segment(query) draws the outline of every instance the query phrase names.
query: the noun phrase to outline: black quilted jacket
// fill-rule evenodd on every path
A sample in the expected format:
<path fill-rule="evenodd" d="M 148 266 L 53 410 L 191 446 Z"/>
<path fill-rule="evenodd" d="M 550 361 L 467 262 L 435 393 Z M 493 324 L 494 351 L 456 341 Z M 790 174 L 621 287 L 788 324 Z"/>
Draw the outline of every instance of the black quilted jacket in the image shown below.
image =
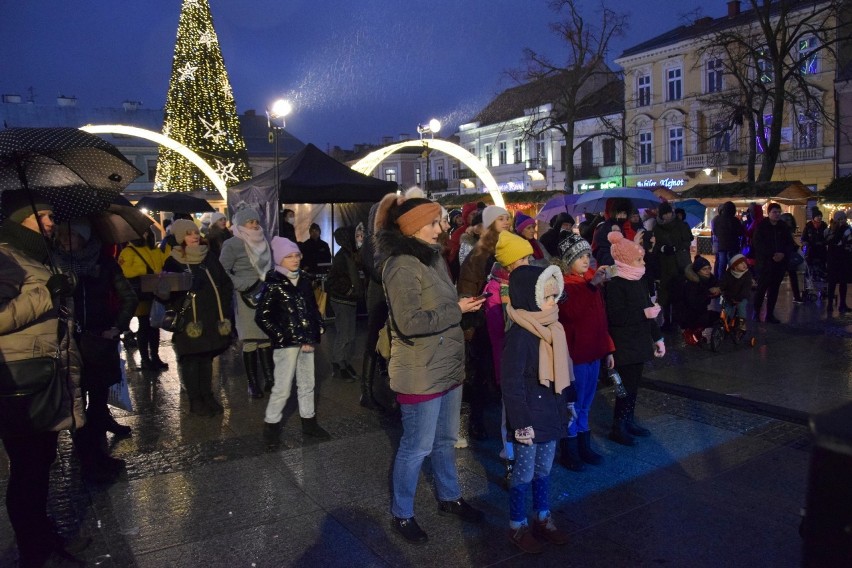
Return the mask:
<path fill-rule="evenodd" d="M 256 324 L 271 338 L 273 348 L 283 348 L 306 344 L 319 344 L 324 328 L 323 321 L 316 302 L 311 282 L 303 273 L 295 286 L 286 276 L 272 269 L 267 273 L 262 294 L 255 315 Z"/>

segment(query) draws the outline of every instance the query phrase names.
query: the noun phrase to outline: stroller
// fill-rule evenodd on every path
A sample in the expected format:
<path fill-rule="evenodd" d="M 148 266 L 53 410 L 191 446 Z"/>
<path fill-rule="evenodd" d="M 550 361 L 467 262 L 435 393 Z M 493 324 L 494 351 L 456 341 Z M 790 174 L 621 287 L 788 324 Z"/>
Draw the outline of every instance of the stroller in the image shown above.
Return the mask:
<path fill-rule="evenodd" d="M 808 302 L 815 302 L 820 299 L 824 299 L 827 294 L 827 269 L 825 260 L 819 259 L 814 259 L 805 262 L 803 299 Z"/>

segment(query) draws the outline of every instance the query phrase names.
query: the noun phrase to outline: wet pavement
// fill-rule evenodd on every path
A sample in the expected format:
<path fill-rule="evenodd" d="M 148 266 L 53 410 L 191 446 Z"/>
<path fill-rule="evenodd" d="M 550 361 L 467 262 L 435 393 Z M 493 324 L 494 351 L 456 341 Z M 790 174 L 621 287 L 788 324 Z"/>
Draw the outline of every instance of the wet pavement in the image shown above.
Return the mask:
<path fill-rule="evenodd" d="M 120 421 L 134 428 L 133 437 L 110 441 L 114 455 L 127 460 L 127 472 L 113 485 L 83 484 L 67 433 L 60 437 L 60 455 L 52 476 L 52 512 L 63 532 L 81 531 L 94 539 L 84 554 L 90 565 L 155 567 L 170 566 L 584 566 L 798 566 L 800 561 L 799 514 L 805 500 L 810 439 L 801 417 L 849 402 L 852 317 L 827 319 L 815 304 L 777 310 L 782 325 L 752 324 L 757 341 L 755 348 L 724 343 L 719 353 L 684 345 L 678 334 L 668 337 L 668 357 L 645 370 L 649 388 L 641 389 L 636 415 L 654 434 L 628 449 L 606 440 L 614 394 L 608 389 L 599 390 L 591 420 L 595 446 L 605 457 L 603 464 L 575 474 L 555 465 L 551 478 L 552 506 L 557 524 L 572 534 L 567 546 L 550 546 L 538 558 L 521 553 L 507 542 L 508 498 L 501 486 L 497 404 L 487 413 L 490 438 L 456 453 L 465 498 L 486 513 L 485 523 L 473 526 L 438 516 L 427 466 L 417 496 L 416 517 L 431 539 L 425 546 L 408 546 L 390 527 L 390 468 L 402 428 L 391 419 L 358 406 L 359 385 L 331 378 L 327 336 L 318 354 L 317 416 L 333 439 L 322 443 L 303 441 L 294 396 L 287 404 L 282 449 L 267 453 L 260 439 L 265 401 L 247 398 L 237 347 L 221 356 L 214 369 L 225 414 L 212 419 L 189 416 L 172 357 L 165 357 L 172 369 L 158 376 L 138 371 L 138 354 L 132 351 L 129 375 L 134 412 L 113 411 Z M 0 567 L 15 566 L 16 553 L 5 511 L 0 514 Z M 5 493 L 7 464 L 0 450 L 0 492 Z M 788 305 L 786 289 L 779 304 Z"/>

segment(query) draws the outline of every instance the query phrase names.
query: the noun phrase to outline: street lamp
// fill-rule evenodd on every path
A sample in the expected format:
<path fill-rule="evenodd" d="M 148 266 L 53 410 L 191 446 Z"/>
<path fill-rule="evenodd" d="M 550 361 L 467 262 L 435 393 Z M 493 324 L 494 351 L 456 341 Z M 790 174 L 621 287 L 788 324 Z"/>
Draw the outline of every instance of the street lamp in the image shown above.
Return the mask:
<path fill-rule="evenodd" d="M 434 118 L 433 117 L 426 125 L 418 124 L 417 131 L 424 147 L 423 156 L 426 160 L 425 164 L 426 170 L 424 178 L 424 188 L 427 198 L 431 199 L 431 188 L 429 187 L 430 175 L 430 153 L 428 145 L 428 138 L 424 138 L 424 135 L 429 134 L 429 138 L 434 138 L 434 135 L 440 131 L 441 125 L 440 121 Z"/>
<path fill-rule="evenodd" d="M 715 170 L 716 176 L 717 184 L 719 184 L 721 179 L 721 169 L 717 167 L 718 168 L 704 168 L 704 173 L 709 177 Z"/>
<path fill-rule="evenodd" d="M 276 185 L 276 193 L 280 195 L 279 154 L 279 142 L 280 132 L 286 127 L 285 118 L 292 110 L 292 106 L 290 102 L 284 99 L 279 99 L 274 102 L 271 109 L 267 108 L 266 113 L 269 131 L 269 140 L 274 146 L 275 175 Z"/>

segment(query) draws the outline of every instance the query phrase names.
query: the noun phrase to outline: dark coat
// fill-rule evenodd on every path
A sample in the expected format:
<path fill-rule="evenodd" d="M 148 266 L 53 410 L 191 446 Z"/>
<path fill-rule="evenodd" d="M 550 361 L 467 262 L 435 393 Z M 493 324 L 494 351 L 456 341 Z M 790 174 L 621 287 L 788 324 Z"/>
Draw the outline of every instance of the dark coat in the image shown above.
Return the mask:
<path fill-rule="evenodd" d="M 180 357 L 184 355 L 209 353 L 215 356 L 227 349 L 231 341 L 230 334 L 224 337 L 218 333 L 219 312 L 216 294 L 212 285 L 205 272 L 204 267 L 208 269 L 218 291 L 224 317 L 228 318 L 232 311 L 233 283 L 216 257 L 209 250 L 203 262 L 199 264 L 187 264 L 179 262 L 171 255 L 164 264 L 164 272 L 183 272 L 188 270 L 192 273 L 193 279 L 191 290 L 196 293 L 195 303 L 197 320 L 202 323 L 202 335 L 197 338 L 191 338 L 184 332 L 175 332 L 172 336 L 175 352 Z M 186 293 L 172 293 L 169 305 L 174 309 L 180 309 Z M 191 306 L 187 312 L 187 321 L 194 321 Z"/>
<path fill-rule="evenodd" d="M 273 269 L 267 273 L 264 286 L 255 316 L 255 322 L 270 338 L 275 349 L 319 343 L 324 329 L 324 323 L 316 302 L 311 281 L 306 275 L 302 274 L 295 285 L 287 277 Z"/>
<path fill-rule="evenodd" d="M 98 267 L 95 274 L 78 276 L 78 285 L 74 294 L 75 320 L 81 330 L 97 334 L 114 327 L 122 331 L 127 331 L 138 304 L 138 299 L 133 289 L 113 257 L 102 253 L 98 261 Z"/>
<path fill-rule="evenodd" d="M 511 438 L 514 430 L 532 426 L 535 433 L 534 442 L 541 443 L 560 439 L 566 436 L 567 422 L 565 403 L 553 388 L 540 384 L 538 375 L 539 347 L 540 339 L 518 325 L 512 325 L 506 333 L 501 363 L 501 390 L 507 418 L 507 429 Z"/>
<path fill-rule="evenodd" d="M 752 274 L 749 270 L 738 279 L 732 273 L 730 267 L 723 275 L 719 286 L 722 291 L 723 297 L 727 302 L 738 303 L 748 299 L 750 295 L 753 282 Z"/>
<path fill-rule="evenodd" d="M 718 251 L 736 252 L 740 252 L 744 233 L 744 228 L 741 220 L 736 217 L 736 209 L 734 203 L 729 201 L 724 203 L 719 209 L 719 214 L 711 221 L 712 232 L 716 240 Z"/>
<path fill-rule="evenodd" d="M 642 363 L 652 359 L 654 355 L 654 343 L 663 337 L 655 320 L 646 318 L 644 308 L 652 306 L 646 286 L 642 280 L 633 281 L 615 277 L 605 285 L 606 308 L 610 334 L 615 346 L 614 358 L 617 365 L 624 365 Z"/>
<path fill-rule="evenodd" d="M 207 232 L 206 239 L 211 253 L 218 258 L 221 254 L 223 243 L 234 236 L 228 228 L 222 228 L 217 224 L 210 227 Z"/>
<path fill-rule="evenodd" d="M 679 325 L 684 328 L 703 327 L 707 320 L 707 313 L 712 296 L 710 289 L 719 285 L 714 275 L 704 280 L 689 266 L 685 272 L 685 277 L 678 307 Z"/>
<path fill-rule="evenodd" d="M 597 266 L 610 266 L 615 263 L 611 254 L 611 245 L 608 239 L 608 233 L 616 226 L 620 226 L 620 223 L 614 218 L 606 220 L 595 227 L 592 240 L 593 256 L 597 262 Z"/>
<path fill-rule="evenodd" d="M 753 249 L 758 269 L 775 262 L 772 257 L 776 253 L 782 253 L 786 256 L 781 262 L 786 266 L 791 254 L 797 247 L 792 237 L 792 233 L 789 226 L 784 221 L 778 221 L 773 225 L 769 219 L 765 218 L 760 223 L 755 231 L 753 239 Z"/>
<path fill-rule="evenodd" d="M 806 246 L 806 257 L 809 262 L 816 260 L 826 261 L 827 247 L 826 232 L 829 226 L 821 220 L 818 225 L 812 220 L 806 224 L 801 237 L 802 244 Z"/>
<path fill-rule="evenodd" d="M 332 265 L 325 283 L 325 288 L 332 300 L 343 304 L 356 305 L 359 300 L 363 298 L 364 290 L 356 261 L 355 227 L 341 227 L 334 231 L 334 239 L 340 247 L 332 261 Z"/>
<path fill-rule="evenodd" d="M 852 271 L 852 229 L 845 222 L 841 225 L 832 222 L 831 226 L 827 231 L 826 239 L 827 245 L 827 267 L 829 280 L 838 282 L 849 281 Z"/>
<path fill-rule="evenodd" d="M 298 243 L 299 248 L 303 256 L 302 265 L 304 269 L 312 273 L 316 273 L 318 268 L 318 264 L 323 263 L 330 263 L 332 260 L 331 252 L 328 244 L 320 238 L 315 240 L 310 238 L 305 241 Z"/>

